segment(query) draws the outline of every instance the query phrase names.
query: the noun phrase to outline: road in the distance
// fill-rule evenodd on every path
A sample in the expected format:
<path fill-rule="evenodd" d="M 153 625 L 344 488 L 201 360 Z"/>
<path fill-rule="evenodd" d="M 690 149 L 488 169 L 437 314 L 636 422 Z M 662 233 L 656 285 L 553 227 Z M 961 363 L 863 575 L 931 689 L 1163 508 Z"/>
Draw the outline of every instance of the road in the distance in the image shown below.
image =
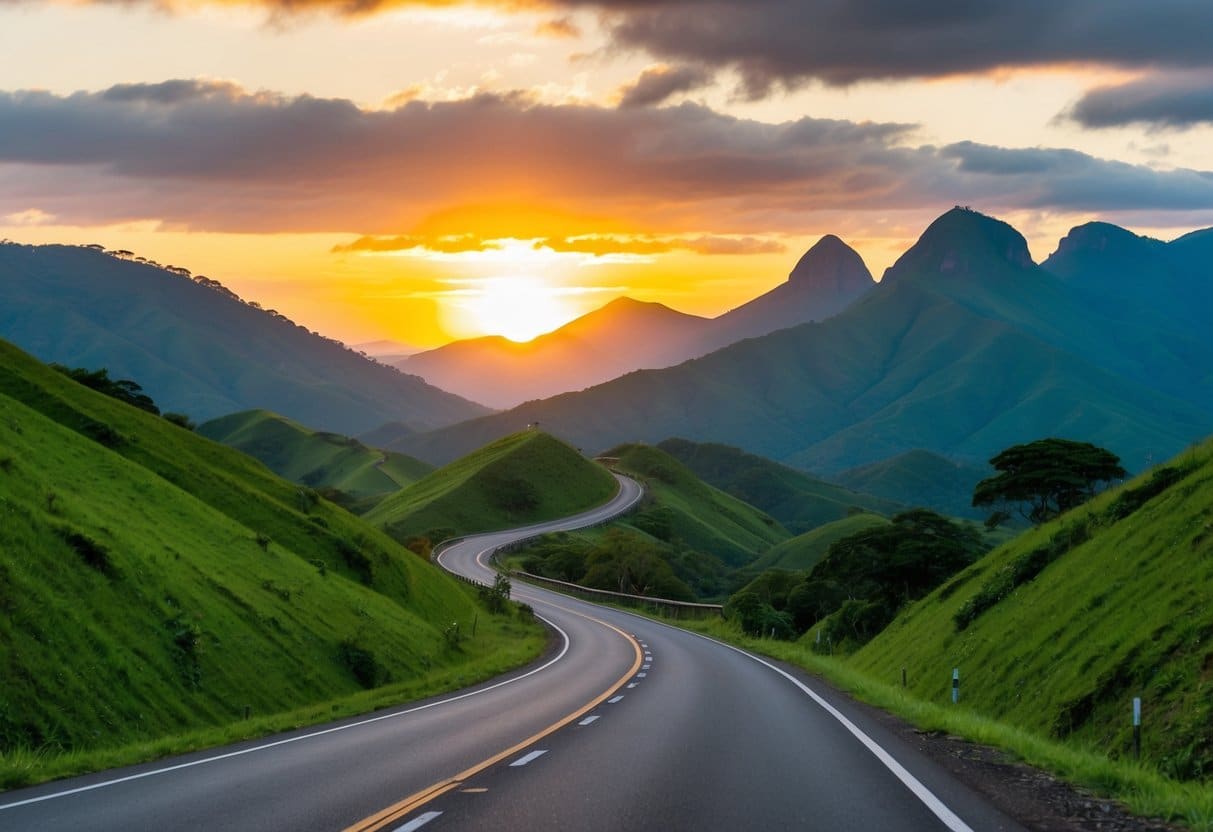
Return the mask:
<path fill-rule="evenodd" d="M 791 679 L 731 648 L 647 620 L 516 583 L 514 597 L 529 603 L 561 633 L 559 650 L 540 664 L 477 688 L 353 720 L 215 750 L 0 795 L 0 830 L 247 829 L 251 830 L 422 829 L 612 830 L 629 829 L 1018 829 L 959 783 L 841 702 L 836 704 L 874 746 L 869 748 Z M 446 567 L 486 582 L 493 577 L 477 556 L 525 533 L 517 531 L 471 537 L 442 554 Z M 526 533 L 600 522 L 639 497 L 638 486 L 624 479 L 620 494 L 609 505 L 567 521 L 540 525 Z"/>

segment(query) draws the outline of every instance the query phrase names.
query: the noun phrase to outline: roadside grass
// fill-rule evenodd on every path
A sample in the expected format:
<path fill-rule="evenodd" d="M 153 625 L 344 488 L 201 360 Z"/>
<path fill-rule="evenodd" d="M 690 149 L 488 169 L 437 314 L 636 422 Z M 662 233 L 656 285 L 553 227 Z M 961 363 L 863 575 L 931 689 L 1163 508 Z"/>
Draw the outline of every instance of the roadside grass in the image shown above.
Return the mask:
<path fill-rule="evenodd" d="M 78 775 L 163 759 L 167 757 L 264 738 L 277 734 L 360 716 L 373 717 L 377 710 L 400 707 L 484 682 L 537 660 L 550 640 L 547 633 L 513 619 L 497 619 L 481 613 L 475 638 L 461 642 L 462 662 L 456 666 L 437 668 L 411 679 L 274 714 L 250 713 L 250 717 L 214 727 L 180 733 L 110 748 L 63 751 L 48 745 L 37 748 L 18 746 L 0 750 L 0 791 Z M 471 622 L 463 622 L 464 632 L 470 632 Z"/>
<path fill-rule="evenodd" d="M 76 384 L 0 341 L 0 724 L 0 788 L 27 783 L 284 728 L 468 684 L 530 660 L 541 651 L 545 636 L 541 626 L 486 614 L 470 590 L 361 520 L 272 473 L 250 457 Z M 466 635 L 477 621 L 476 639 L 455 641 L 445 631 L 453 620 Z"/>

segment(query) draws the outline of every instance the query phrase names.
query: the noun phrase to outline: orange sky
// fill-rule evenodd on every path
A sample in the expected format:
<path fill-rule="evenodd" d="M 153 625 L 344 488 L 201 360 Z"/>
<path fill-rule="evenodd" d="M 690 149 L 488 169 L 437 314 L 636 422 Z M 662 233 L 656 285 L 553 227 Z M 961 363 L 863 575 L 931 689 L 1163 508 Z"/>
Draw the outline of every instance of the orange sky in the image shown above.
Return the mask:
<path fill-rule="evenodd" d="M 609 3 L 401 4 L 354 16 L 326 6 L 302 14 L 267 3 L 195 2 L 168 11 L 146 3 L 0 3 L 0 236 L 24 242 L 100 242 L 214 277 L 245 297 L 349 343 L 389 338 L 419 348 L 493 331 L 523 339 L 624 295 L 714 316 L 775 286 L 820 235 L 834 232 L 858 249 L 877 277 L 935 216 L 959 202 L 999 216 L 1024 231 L 1038 260 L 1076 223 L 1104 218 L 1165 239 L 1213 222 L 1213 130 L 1207 120 L 1165 129 L 1142 122 L 1092 130 L 1065 114 L 1094 89 L 1153 79 L 1152 68 L 1083 53 L 1011 56 L 998 66 L 875 68 L 873 77 L 839 82 L 840 67 L 774 67 L 725 55 L 718 66 L 660 40 L 662 20 Z M 788 72 L 763 86 L 757 72 Z M 781 14 L 797 4 L 763 0 Z"/>

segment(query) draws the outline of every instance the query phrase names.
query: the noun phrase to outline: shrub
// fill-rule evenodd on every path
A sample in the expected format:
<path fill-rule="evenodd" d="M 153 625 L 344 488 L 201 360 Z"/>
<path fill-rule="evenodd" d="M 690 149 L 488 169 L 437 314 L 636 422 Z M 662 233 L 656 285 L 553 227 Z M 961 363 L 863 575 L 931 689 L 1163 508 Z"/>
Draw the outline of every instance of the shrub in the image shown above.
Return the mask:
<path fill-rule="evenodd" d="M 106 548 L 84 535 L 77 532 L 65 529 L 58 530 L 60 536 L 80 557 L 86 565 L 109 577 L 115 576 L 117 571 Z"/>
<path fill-rule="evenodd" d="M 362 687 L 369 689 L 377 686 L 388 679 L 386 672 L 371 650 L 359 644 L 354 639 L 345 639 L 338 643 L 338 660 L 354 677 Z"/>

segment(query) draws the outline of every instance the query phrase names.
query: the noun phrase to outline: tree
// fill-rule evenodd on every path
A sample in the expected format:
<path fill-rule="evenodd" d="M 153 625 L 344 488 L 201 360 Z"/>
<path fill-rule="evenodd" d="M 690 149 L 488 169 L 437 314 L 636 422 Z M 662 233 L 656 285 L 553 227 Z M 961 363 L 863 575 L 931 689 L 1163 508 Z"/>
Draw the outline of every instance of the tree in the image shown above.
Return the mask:
<path fill-rule="evenodd" d="M 1008 448 L 991 459 L 990 463 L 999 473 L 978 483 L 972 501 L 974 507 L 1014 505 L 1021 515 L 1034 524 L 1038 525 L 1087 501 L 1097 493 L 1099 484 L 1122 478 L 1126 475 L 1118 456 L 1093 444 L 1055 438 L 1048 438 Z"/>

